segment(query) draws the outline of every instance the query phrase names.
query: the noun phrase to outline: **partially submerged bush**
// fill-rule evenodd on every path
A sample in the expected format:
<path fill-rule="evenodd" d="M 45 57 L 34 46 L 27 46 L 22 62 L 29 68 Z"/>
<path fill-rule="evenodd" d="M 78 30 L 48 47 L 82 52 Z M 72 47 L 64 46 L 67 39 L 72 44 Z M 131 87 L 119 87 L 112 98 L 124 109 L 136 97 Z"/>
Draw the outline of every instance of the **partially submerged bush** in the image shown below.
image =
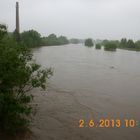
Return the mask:
<path fill-rule="evenodd" d="M 96 44 L 95 48 L 97 49 L 101 49 L 101 45 L 100 44 Z"/>
<path fill-rule="evenodd" d="M 117 45 L 112 43 L 107 43 L 106 45 L 105 43 L 104 50 L 109 51 L 116 51 L 117 47 Z"/>
<path fill-rule="evenodd" d="M 36 64 L 32 59 L 32 55 L 30 50 L 24 46 L 23 46 L 12 39 L 5 35 L 5 30 L 1 30 L 1 25 L 0 27 L 0 33 L 1 37 L 0 42 L 0 129 L 12 134 L 14 134 L 21 130 L 26 130 L 31 122 L 30 117 L 33 111 L 33 110 L 31 103 L 32 99 L 33 101 L 33 96 L 29 91 L 36 87 L 40 87 L 44 89 L 46 88 L 46 84 L 47 80 L 52 74 L 52 70 L 50 69 L 41 69 L 40 65 Z"/>
<path fill-rule="evenodd" d="M 94 45 L 92 39 L 89 38 L 85 40 L 85 46 L 92 47 Z"/>

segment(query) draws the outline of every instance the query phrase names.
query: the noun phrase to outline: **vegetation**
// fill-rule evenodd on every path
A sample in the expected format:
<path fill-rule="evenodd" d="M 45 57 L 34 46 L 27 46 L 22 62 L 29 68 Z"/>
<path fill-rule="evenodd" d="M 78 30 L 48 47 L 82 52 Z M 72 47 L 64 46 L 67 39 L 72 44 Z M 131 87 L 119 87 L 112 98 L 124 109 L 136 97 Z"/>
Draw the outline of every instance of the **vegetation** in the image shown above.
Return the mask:
<path fill-rule="evenodd" d="M 85 46 L 92 47 L 94 45 L 92 39 L 89 38 L 85 40 Z"/>
<path fill-rule="evenodd" d="M 137 51 L 140 51 L 140 40 L 139 40 L 135 42 L 135 46 Z"/>
<path fill-rule="evenodd" d="M 58 38 L 55 34 L 51 34 L 47 37 L 43 37 L 42 40 L 42 45 L 47 46 L 61 45 L 64 45 L 69 43 L 68 39 L 64 36 L 59 36 Z"/>
<path fill-rule="evenodd" d="M 51 34 L 47 37 L 41 37 L 40 33 L 36 32 L 38 31 L 32 30 L 28 30 L 30 31 L 25 31 L 20 34 L 20 40 L 22 44 L 26 46 L 31 48 L 41 46 L 49 46 L 60 45 L 64 45 L 69 43 L 68 39 L 64 36 L 59 36 L 58 38 L 55 34 Z"/>
<path fill-rule="evenodd" d="M 0 42 L 6 33 L 7 35 L 7 29 L 6 25 L 1 25 L 0 23 Z"/>
<path fill-rule="evenodd" d="M 116 51 L 117 47 L 117 45 L 112 43 L 106 43 L 104 47 L 104 50 L 109 51 Z"/>
<path fill-rule="evenodd" d="M 72 44 L 78 44 L 82 42 L 78 39 L 73 38 L 68 41 Z"/>
<path fill-rule="evenodd" d="M 33 30 L 28 30 L 30 31 L 25 31 L 22 33 L 21 33 L 20 37 L 21 41 L 25 46 L 30 47 L 36 47 L 40 46 L 41 42 L 41 36 L 37 31 Z"/>
<path fill-rule="evenodd" d="M 140 51 L 140 41 L 139 40 L 135 42 L 131 39 L 126 40 L 128 39 L 124 38 L 122 38 L 120 41 L 116 40 L 109 40 L 111 41 L 107 40 L 103 40 L 101 44 L 104 46 L 105 46 L 105 50 L 117 50 L 115 48 L 125 49 L 130 50 L 136 51 Z M 113 48 L 115 49 L 112 49 Z"/>
<path fill-rule="evenodd" d="M 100 44 L 96 44 L 95 48 L 97 49 L 101 49 L 101 45 Z"/>
<path fill-rule="evenodd" d="M 29 47 L 25 47 L 25 43 L 24 41 L 24 45 L 15 41 L 14 37 L 12 37 L 7 34 L 7 29 L 5 25 L 0 25 L 0 130 L 7 132 L 11 134 L 15 134 L 20 131 L 22 130 L 22 131 L 27 129 L 31 122 L 31 118 L 30 118 L 33 112 L 34 107 L 31 103 L 33 99 L 33 96 L 29 91 L 33 89 L 34 88 L 39 87 L 43 89 L 45 89 L 47 80 L 52 74 L 52 70 L 50 69 L 41 69 L 40 65 L 36 64 L 32 59 L 32 55 L 29 49 Z M 22 35 L 22 40 L 23 38 L 28 41 L 31 39 L 29 35 L 29 40 L 24 36 L 28 35 L 28 34 L 37 39 L 36 37 L 40 37 L 38 36 L 40 35 L 33 31 L 29 31 L 31 32 L 24 32 Z M 36 43 L 32 46 L 37 45 L 37 41 Z M 30 42 L 29 44 L 26 45 L 30 45 Z M 41 40 L 36 40 L 39 41 Z"/>
<path fill-rule="evenodd" d="M 119 48 L 124 49 L 132 50 L 139 51 L 140 49 L 140 41 L 136 41 L 135 43 L 132 39 L 126 40 L 128 39 L 125 38 L 121 39 L 120 43 Z"/>
<path fill-rule="evenodd" d="M 108 44 L 115 44 L 118 48 L 120 44 L 120 41 L 118 40 L 103 40 L 101 44 L 104 46 Z"/>

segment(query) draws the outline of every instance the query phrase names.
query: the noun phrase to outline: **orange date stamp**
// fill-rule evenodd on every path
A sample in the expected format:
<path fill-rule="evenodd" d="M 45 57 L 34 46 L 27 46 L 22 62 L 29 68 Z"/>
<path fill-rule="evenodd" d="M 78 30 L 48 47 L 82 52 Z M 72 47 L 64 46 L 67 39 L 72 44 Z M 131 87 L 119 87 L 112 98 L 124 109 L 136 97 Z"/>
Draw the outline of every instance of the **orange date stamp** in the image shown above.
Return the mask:
<path fill-rule="evenodd" d="M 122 119 L 124 120 L 116 119 L 101 119 L 97 121 L 96 121 L 93 119 L 92 119 L 88 121 L 83 120 L 85 119 L 80 119 L 79 122 L 79 128 L 87 128 L 85 127 L 92 128 L 121 128 L 122 126 L 126 128 L 134 128 L 139 126 L 139 122 L 134 119 Z"/>

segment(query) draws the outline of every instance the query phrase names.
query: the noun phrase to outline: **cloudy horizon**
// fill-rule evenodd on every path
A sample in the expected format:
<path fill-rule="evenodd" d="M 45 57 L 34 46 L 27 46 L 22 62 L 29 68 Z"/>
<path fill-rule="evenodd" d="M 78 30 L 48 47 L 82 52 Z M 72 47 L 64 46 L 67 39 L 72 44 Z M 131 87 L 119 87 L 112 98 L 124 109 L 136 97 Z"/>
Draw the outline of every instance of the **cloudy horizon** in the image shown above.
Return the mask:
<path fill-rule="evenodd" d="M 140 22 L 140 1 L 138 0 L 81 0 L 19 0 L 20 12 L 20 30 L 22 31 L 26 30 L 33 29 L 37 30 L 42 36 L 46 36 L 54 32 L 57 35 L 64 35 L 70 38 L 86 38 L 90 37 L 94 39 L 120 39 L 124 37 L 129 38 L 136 40 L 140 39 L 140 32 L 139 28 Z M 14 31 L 15 27 L 15 6 L 16 0 L 6 0 L 4 1 L 0 0 L 0 23 L 4 23 L 8 25 L 8 31 Z"/>

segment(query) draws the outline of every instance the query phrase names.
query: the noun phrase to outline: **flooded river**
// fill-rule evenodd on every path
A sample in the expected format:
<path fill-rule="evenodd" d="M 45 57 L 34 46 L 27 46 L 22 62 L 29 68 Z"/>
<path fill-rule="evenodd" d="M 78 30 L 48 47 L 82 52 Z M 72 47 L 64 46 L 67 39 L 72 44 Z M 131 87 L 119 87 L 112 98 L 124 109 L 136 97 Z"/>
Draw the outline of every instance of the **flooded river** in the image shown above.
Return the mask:
<path fill-rule="evenodd" d="M 36 61 L 44 67 L 50 67 L 54 68 L 54 76 L 49 81 L 48 90 L 44 92 L 37 90 L 33 91 L 35 94 L 35 102 L 38 103 L 38 112 L 35 118 L 32 130 L 34 134 L 34 138 L 38 140 L 113 140 L 138 140 L 140 137 L 140 52 L 128 51 L 119 49 L 115 52 L 111 52 L 102 50 L 97 50 L 93 48 L 88 48 L 81 45 L 67 45 L 63 46 L 43 47 L 34 50 L 34 54 Z M 105 120 L 109 120 L 109 124 L 100 124 Z M 89 123 L 92 119 L 96 125 L 89 125 Z M 116 125 L 116 120 L 120 120 L 120 126 Z M 132 119 L 127 129 L 127 121 Z M 81 118 L 84 122 L 83 124 L 79 123 Z M 115 121 L 115 127 L 112 123 L 112 120 Z"/>

